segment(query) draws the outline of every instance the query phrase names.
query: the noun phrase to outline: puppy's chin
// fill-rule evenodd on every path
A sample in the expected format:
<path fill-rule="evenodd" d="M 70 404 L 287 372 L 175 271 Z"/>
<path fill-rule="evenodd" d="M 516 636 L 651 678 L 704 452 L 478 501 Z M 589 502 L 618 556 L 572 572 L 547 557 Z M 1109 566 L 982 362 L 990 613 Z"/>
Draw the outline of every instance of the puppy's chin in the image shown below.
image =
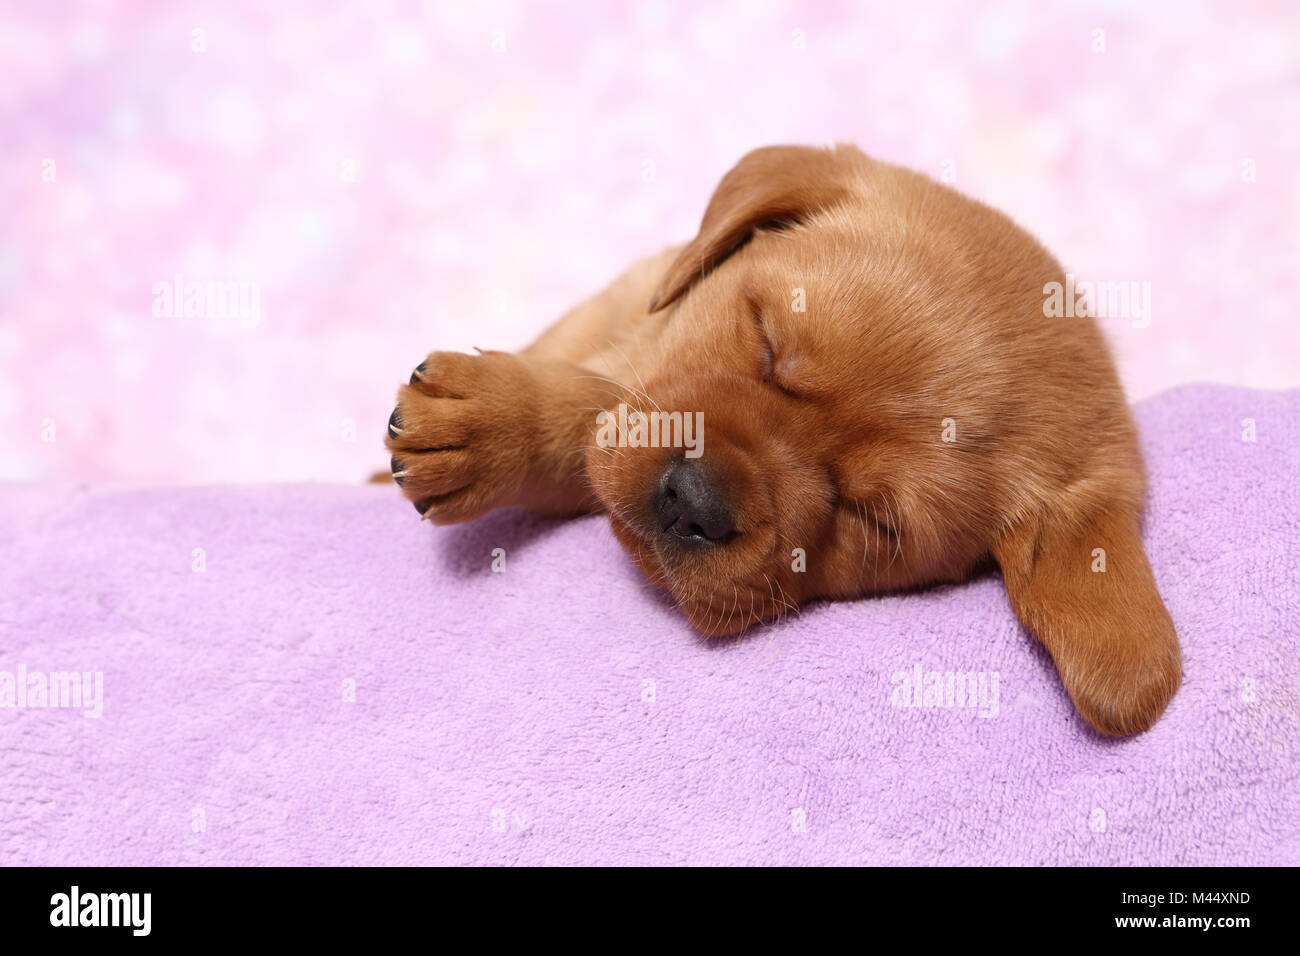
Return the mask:
<path fill-rule="evenodd" d="M 679 606 L 694 629 L 706 637 L 721 638 L 738 634 L 759 623 L 774 621 L 796 608 L 784 603 L 778 592 L 759 591 L 751 587 L 742 589 L 737 587 L 730 596 L 720 593 L 711 595 L 703 601 L 679 602 Z"/>
<path fill-rule="evenodd" d="M 616 515 L 611 515 L 611 526 L 617 538 L 651 583 L 666 589 L 693 629 L 707 637 L 724 637 L 737 634 L 758 623 L 775 620 L 798 608 L 789 581 L 782 581 L 778 571 L 764 569 L 757 553 L 751 553 L 749 561 L 737 560 L 738 556 L 706 552 L 686 558 L 672 550 L 667 554 L 661 554 L 653 537 L 641 534 Z M 746 543 L 755 550 L 768 536 L 760 535 Z M 746 571 L 733 580 L 722 571 L 726 570 Z"/>

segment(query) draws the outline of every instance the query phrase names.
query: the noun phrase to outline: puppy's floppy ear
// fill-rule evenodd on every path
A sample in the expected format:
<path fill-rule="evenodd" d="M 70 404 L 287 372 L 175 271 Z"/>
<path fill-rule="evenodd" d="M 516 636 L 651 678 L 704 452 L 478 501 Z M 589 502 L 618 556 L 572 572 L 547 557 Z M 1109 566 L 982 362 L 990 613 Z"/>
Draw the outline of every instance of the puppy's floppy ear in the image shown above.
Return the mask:
<path fill-rule="evenodd" d="M 679 298 L 693 282 L 724 260 L 756 227 L 768 223 L 789 222 L 831 204 L 846 195 L 844 168 L 850 160 L 866 161 L 860 152 L 848 146 L 832 150 L 790 146 L 773 146 L 751 151 L 723 177 L 705 212 L 698 235 L 684 249 L 669 268 L 648 308 L 653 313 Z"/>
<path fill-rule="evenodd" d="M 1075 499 L 1054 513 L 1032 515 L 1016 523 L 994 550 L 1013 607 L 1024 624 L 1044 643 L 1054 660 L 1064 684 L 1081 715 L 1100 733 L 1117 736 L 1143 732 L 1158 719 L 1181 681 L 1181 657 L 1175 628 L 1160 596 L 1141 541 L 1137 506 L 1115 502 L 1087 505 Z"/>

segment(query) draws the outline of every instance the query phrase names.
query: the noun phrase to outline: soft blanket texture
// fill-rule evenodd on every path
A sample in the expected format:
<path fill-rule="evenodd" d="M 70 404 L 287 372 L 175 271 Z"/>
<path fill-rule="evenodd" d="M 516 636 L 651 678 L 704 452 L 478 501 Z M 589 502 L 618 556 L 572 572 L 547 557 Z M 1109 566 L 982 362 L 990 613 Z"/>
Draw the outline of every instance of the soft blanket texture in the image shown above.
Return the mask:
<path fill-rule="evenodd" d="M 147 489 L 5 486 L 0 511 L 0 763 L 0 861 L 7 864 L 660 863 L 1300 863 L 1300 501 L 1300 392 L 1268 393 L 1201 385 L 1169 392 L 1138 407 L 1151 481 L 1147 549 L 1185 650 L 1185 684 L 1153 731 L 1123 742 L 1100 739 L 1077 718 L 1047 656 L 1016 622 L 995 574 L 956 588 L 819 606 L 741 639 L 710 643 L 694 635 L 660 596 L 645 587 L 599 517 L 556 524 L 505 511 L 463 528 L 432 529 L 389 487 L 289 486 Z M 89 672 L 82 706 L 51 707 L 18 700 L 20 668 L 25 681 L 48 682 L 50 672 Z M 924 689 L 948 673 L 975 674 L 976 705 L 906 706 L 917 671 Z M 493 549 L 504 549 L 504 571 L 493 572 Z"/>

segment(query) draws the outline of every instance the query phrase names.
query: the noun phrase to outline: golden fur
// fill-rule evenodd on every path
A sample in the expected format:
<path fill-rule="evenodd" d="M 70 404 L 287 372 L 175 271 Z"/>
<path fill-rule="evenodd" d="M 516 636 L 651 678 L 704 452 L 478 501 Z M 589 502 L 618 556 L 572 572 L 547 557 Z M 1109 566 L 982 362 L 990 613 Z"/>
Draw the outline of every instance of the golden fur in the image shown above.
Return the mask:
<path fill-rule="evenodd" d="M 723 178 L 691 243 L 637 263 L 602 293 L 571 311 L 521 354 L 433 352 L 400 390 L 388 441 L 402 492 L 436 523 L 465 522 L 493 508 L 519 504 L 550 515 L 607 511 L 615 534 L 651 580 L 667 588 L 695 627 L 708 634 L 730 634 L 815 598 L 841 598 L 964 578 L 990 558 L 1000 566 L 1016 614 L 1046 645 L 1075 704 L 1091 725 L 1107 735 L 1140 732 L 1155 722 L 1179 684 L 1182 663 L 1174 627 L 1158 593 L 1138 532 L 1144 480 L 1133 423 L 1104 341 L 1092 318 L 1045 318 L 1044 285 L 1065 279 L 1056 259 L 1006 216 L 917 174 L 841 148 L 772 147 L 751 152 Z M 596 414 L 623 402 L 635 409 L 703 413 L 703 472 L 735 529 L 718 540 L 667 533 L 657 511 L 665 468 L 683 456 L 680 448 L 603 447 L 594 440 Z"/>

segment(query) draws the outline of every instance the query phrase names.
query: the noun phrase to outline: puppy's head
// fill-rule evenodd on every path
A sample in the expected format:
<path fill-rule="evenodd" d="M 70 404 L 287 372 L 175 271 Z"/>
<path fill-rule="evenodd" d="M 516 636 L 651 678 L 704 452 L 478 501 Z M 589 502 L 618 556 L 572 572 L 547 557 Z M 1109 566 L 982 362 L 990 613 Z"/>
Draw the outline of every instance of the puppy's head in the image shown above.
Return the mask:
<path fill-rule="evenodd" d="M 1008 229 L 1002 218 L 916 175 L 871 161 L 857 151 L 775 147 L 752 152 L 724 178 L 707 209 L 699 234 L 671 264 L 651 305 L 663 322 L 631 404 L 653 422 L 655 412 L 681 414 L 699 423 L 698 448 L 645 447 L 623 440 L 592 448 L 588 471 L 621 539 L 651 578 L 667 586 L 695 626 L 711 635 L 734 632 L 814 597 L 848 596 L 959 575 L 987 550 L 995 516 L 985 487 L 990 463 L 944 442 L 945 429 L 970 445 L 988 430 L 982 392 L 989 333 L 966 322 L 976 293 L 963 217 L 982 213 Z M 1049 273 L 1052 261 L 1026 236 L 1019 256 Z"/>
<path fill-rule="evenodd" d="M 670 265 L 649 308 L 660 320 L 654 344 L 642 348 L 631 406 L 660 424 L 649 431 L 663 439 L 670 412 L 701 424 L 698 447 L 630 440 L 597 443 L 588 453 L 588 473 L 621 541 L 653 580 L 667 587 L 695 626 L 709 635 L 732 633 L 814 597 L 842 597 L 962 577 L 989 554 L 1001 563 L 1017 608 L 1047 643 L 1070 684 L 1068 655 L 1091 652 L 1068 637 L 1089 597 L 1088 554 L 1106 545 L 1133 565 L 1112 576 L 1092 627 L 1123 626 L 1125 608 L 1141 607 L 1173 638 L 1136 534 L 1142 479 L 1132 426 L 1104 343 L 1092 321 L 1045 318 L 1044 285 L 1064 278 L 1061 268 L 1037 242 L 1001 214 L 910 171 L 871 160 L 856 150 L 773 147 L 752 152 L 725 176 L 708 206 L 699 232 Z M 1080 673 L 1070 693 L 1087 694 L 1097 675 Z M 1106 542 L 1089 540 L 1088 528 L 1105 529 Z"/>

